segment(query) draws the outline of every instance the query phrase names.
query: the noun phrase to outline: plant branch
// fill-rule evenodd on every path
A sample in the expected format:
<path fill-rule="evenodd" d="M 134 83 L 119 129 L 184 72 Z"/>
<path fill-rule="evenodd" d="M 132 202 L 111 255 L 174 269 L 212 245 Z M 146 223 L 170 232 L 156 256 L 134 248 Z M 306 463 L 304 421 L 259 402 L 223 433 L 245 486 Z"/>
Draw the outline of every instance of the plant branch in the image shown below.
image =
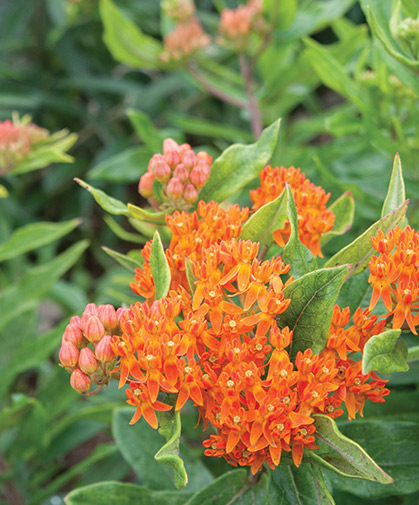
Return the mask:
<path fill-rule="evenodd" d="M 260 109 L 255 96 L 253 92 L 253 82 L 251 72 L 251 68 L 247 59 L 244 53 L 239 54 L 239 60 L 241 73 L 244 80 L 246 92 L 248 97 L 248 103 L 247 107 L 249 111 L 251 117 L 251 121 L 252 131 L 256 139 L 259 138 L 263 130 L 263 126 L 262 122 Z"/>

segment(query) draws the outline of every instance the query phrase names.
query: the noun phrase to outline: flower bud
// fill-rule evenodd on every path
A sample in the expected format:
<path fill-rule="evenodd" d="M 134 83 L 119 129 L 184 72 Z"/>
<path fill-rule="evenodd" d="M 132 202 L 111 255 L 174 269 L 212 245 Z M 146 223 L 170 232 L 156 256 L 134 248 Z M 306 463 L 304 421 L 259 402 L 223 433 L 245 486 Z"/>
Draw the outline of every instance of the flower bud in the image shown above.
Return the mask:
<path fill-rule="evenodd" d="M 129 308 L 125 307 L 121 307 L 116 310 L 116 314 L 118 322 L 118 324 L 122 316 L 124 316 L 129 310 Z"/>
<path fill-rule="evenodd" d="M 170 150 L 165 153 L 164 158 L 167 164 L 172 168 L 176 167 L 176 165 L 178 165 L 180 161 L 180 156 L 177 150 Z"/>
<path fill-rule="evenodd" d="M 169 180 L 171 176 L 171 169 L 169 165 L 164 160 L 160 160 L 156 162 L 155 167 L 155 176 L 158 181 L 163 183 Z"/>
<path fill-rule="evenodd" d="M 103 337 L 105 333 L 105 329 L 103 324 L 101 320 L 96 316 L 93 315 L 88 318 L 86 322 L 83 326 L 83 330 L 86 337 L 89 341 L 94 343 L 99 341 Z"/>
<path fill-rule="evenodd" d="M 178 152 L 181 159 L 186 151 L 191 150 L 191 146 L 187 143 L 184 143 L 178 146 L 177 152 Z"/>
<path fill-rule="evenodd" d="M 97 370 L 98 366 L 98 362 L 93 351 L 89 347 L 85 347 L 81 349 L 78 361 L 79 368 L 86 374 L 92 374 Z"/>
<path fill-rule="evenodd" d="M 148 171 L 140 178 L 138 189 L 139 193 L 145 198 L 148 198 L 153 195 L 153 184 L 155 176 L 152 172 Z"/>
<path fill-rule="evenodd" d="M 204 186 L 208 179 L 209 174 L 208 174 L 204 164 L 200 164 L 196 166 L 195 166 L 191 172 L 190 175 L 190 180 L 193 185 L 198 189 L 202 188 Z"/>
<path fill-rule="evenodd" d="M 90 377 L 83 372 L 77 367 L 72 373 L 70 377 L 70 384 L 73 389 L 79 393 L 86 393 L 90 389 L 91 381 Z"/>
<path fill-rule="evenodd" d="M 182 195 L 184 188 L 182 183 L 180 179 L 176 177 L 173 177 L 169 182 L 166 188 L 166 192 L 169 198 L 173 199 L 174 200 L 178 199 Z"/>
<path fill-rule="evenodd" d="M 155 174 L 155 170 L 156 164 L 162 161 L 164 161 L 164 158 L 162 154 L 158 153 L 156 154 L 154 154 L 150 160 L 148 166 L 148 171 L 153 173 L 154 174 Z"/>
<path fill-rule="evenodd" d="M 101 320 L 106 330 L 110 330 L 114 329 L 117 325 L 118 321 L 115 308 L 109 304 L 104 305 L 100 305 L 98 308 L 99 319 Z"/>
<path fill-rule="evenodd" d="M 190 173 L 194 166 L 196 161 L 196 157 L 194 151 L 191 149 L 187 149 L 184 153 L 182 157 L 182 163 Z"/>
<path fill-rule="evenodd" d="M 66 328 L 63 335 L 62 342 L 70 342 L 76 346 L 78 348 L 80 348 L 84 339 L 82 331 L 78 325 L 71 323 L 66 327 Z"/>
<path fill-rule="evenodd" d="M 77 347 L 73 343 L 68 341 L 64 341 L 59 352 L 59 359 L 62 365 L 67 368 L 72 368 L 76 366 L 79 358 L 79 351 Z"/>
<path fill-rule="evenodd" d="M 82 319 L 78 316 L 72 316 L 70 319 L 70 323 L 68 324 L 73 324 L 79 326 L 80 326 L 81 320 Z"/>
<path fill-rule="evenodd" d="M 213 160 L 212 156 L 205 152 L 205 151 L 201 151 L 197 153 L 196 158 L 196 162 L 204 161 L 206 165 L 210 166 L 211 165 Z"/>
<path fill-rule="evenodd" d="M 83 314 L 99 315 L 98 314 L 98 308 L 95 303 L 91 303 L 87 304 L 84 310 Z"/>
<path fill-rule="evenodd" d="M 109 335 L 105 335 L 100 341 L 97 345 L 95 349 L 95 355 L 98 360 L 102 362 L 110 362 L 116 357 L 112 349 L 111 344 L 112 337 Z"/>
<path fill-rule="evenodd" d="M 173 173 L 174 178 L 175 177 L 177 177 L 182 181 L 180 182 L 185 183 L 189 178 L 189 173 L 185 166 L 181 163 L 177 165 Z"/>
<path fill-rule="evenodd" d="M 192 184 L 187 184 L 184 191 L 183 196 L 184 200 L 188 203 L 191 204 L 195 202 L 198 198 L 198 192 L 194 185 Z"/>
<path fill-rule="evenodd" d="M 179 146 L 176 141 L 170 138 L 168 138 L 163 141 L 163 154 L 165 155 L 170 151 L 177 151 L 179 147 Z"/>

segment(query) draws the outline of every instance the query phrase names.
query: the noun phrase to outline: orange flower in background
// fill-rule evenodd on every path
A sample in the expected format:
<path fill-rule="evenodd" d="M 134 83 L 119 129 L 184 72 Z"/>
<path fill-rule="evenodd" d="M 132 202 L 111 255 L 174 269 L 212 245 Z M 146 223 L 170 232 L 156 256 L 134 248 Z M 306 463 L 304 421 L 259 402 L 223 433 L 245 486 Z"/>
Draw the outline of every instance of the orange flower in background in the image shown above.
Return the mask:
<path fill-rule="evenodd" d="M 416 328 L 419 324 L 419 305 L 418 301 L 419 295 L 419 233 L 408 225 L 402 231 L 398 226 L 385 235 L 380 230 L 376 237 L 372 237 L 372 244 L 375 250 L 380 253 L 379 256 L 373 256 L 369 263 L 370 274 L 369 281 L 372 285 L 373 291 L 369 309 L 373 309 L 381 298 L 388 312 L 384 317 L 391 317 L 394 329 L 400 329 L 406 323 L 412 333 L 417 334 Z"/>
<path fill-rule="evenodd" d="M 255 190 L 251 190 L 250 194 L 253 204 L 252 210 L 255 211 L 279 196 L 285 188 L 285 183 L 289 184 L 293 194 L 298 214 L 298 236 L 302 243 L 309 248 L 313 255 L 323 257 L 320 247 L 321 236 L 333 228 L 335 215 L 325 207 L 330 197 L 330 193 L 326 193 L 322 188 L 311 183 L 299 169 L 294 167 L 286 168 L 273 168 L 267 165 L 260 173 L 261 186 Z M 291 229 L 288 219 L 283 229 L 274 232 L 274 239 L 282 248 L 289 239 Z"/>
<path fill-rule="evenodd" d="M 189 58 L 191 56 L 199 50 L 207 46 L 211 40 L 210 36 L 205 33 L 199 21 L 196 17 L 190 17 L 181 24 L 177 25 L 176 28 L 164 37 L 164 43 L 165 49 L 160 56 L 161 60 L 166 63 L 171 62 L 175 62 Z"/>

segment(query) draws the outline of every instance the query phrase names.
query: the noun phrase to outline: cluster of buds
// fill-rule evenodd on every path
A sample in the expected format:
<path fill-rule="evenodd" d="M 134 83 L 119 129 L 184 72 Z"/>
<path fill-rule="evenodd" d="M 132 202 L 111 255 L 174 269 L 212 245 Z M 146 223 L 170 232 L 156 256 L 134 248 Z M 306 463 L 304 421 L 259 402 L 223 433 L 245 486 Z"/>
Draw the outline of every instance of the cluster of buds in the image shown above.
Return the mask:
<path fill-rule="evenodd" d="M 326 193 L 320 186 L 316 186 L 301 172 L 299 168 L 291 167 L 272 168 L 268 165 L 260 174 L 261 186 L 255 190 L 250 191 L 250 196 L 254 204 L 252 210 L 256 211 L 262 206 L 278 197 L 284 189 L 286 183 L 288 183 L 293 194 L 298 214 L 298 235 L 301 242 L 316 256 L 322 257 L 320 242 L 322 235 L 333 228 L 335 215 L 325 207 L 330 197 L 330 193 Z M 288 219 L 283 229 L 274 232 L 274 239 L 282 248 L 288 240 L 291 232 L 289 220 Z"/>
<path fill-rule="evenodd" d="M 262 15 L 263 5 L 263 0 L 249 0 L 247 4 L 234 9 L 224 9 L 221 14 L 221 19 L 219 29 L 220 36 L 218 41 L 222 44 L 231 47 L 237 51 L 242 51 L 246 50 L 249 44 L 250 36 L 254 33 L 264 33 L 268 27 Z"/>
<path fill-rule="evenodd" d="M 23 122 L 18 122 L 7 120 L 0 122 L 0 174 L 4 173 L 11 170 L 17 166 L 20 161 L 33 149 L 34 144 L 48 138 L 48 131 L 33 124 L 27 124 Z"/>
<path fill-rule="evenodd" d="M 375 308 L 380 296 L 388 312 L 385 317 L 392 317 L 393 328 L 398 329 L 406 322 L 412 333 L 417 334 L 416 328 L 419 324 L 419 305 L 418 301 L 419 295 L 419 233 L 407 225 L 402 231 L 398 226 L 385 235 L 381 230 L 372 240 L 373 248 L 381 254 L 372 257 L 369 263 L 370 276 L 368 281 L 372 284 L 373 290 L 369 310 Z"/>
<path fill-rule="evenodd" d="M 419 19 L 405 18 L 399 25 L 397 31 L 397 35 L 400 41 L 406 45 L 410 53 L 416 58 L 419 56 Z"/>
<path fill-rule="evenodd" d="M 191 17 L 186 21 L 176 26 L 174 30 L 164 37 L 164 45 L 165 49 L 160 56 L 161 61 L 166 63 L 183 61 L 189 58 L 199 50 L 205 47 L 210 43 L 211 39 L 209 35 L 205 33 L 199 21 L 196 17 Z"/>
<path fill-rule="evenodd" d="M 111 346 L 112 335 L 120 335 L 119 320 L 126 309 L 121 308 L 117 310 L 110 304 L 97 306 L 91 302 L 86 307 L 81 317 L 77 316 L 72 317 L 63 334 L 61 347 L 59 353 L 59 359 L 62 366 L 71 373 L 70 382 L 73 389 L 80 393 L 89 393 L 92 383 L 97 385 L 99 389 L 109 381 L 109 375 L 115 364 L 115 355 Z"/>
<path fill-rule="evenodd" d="M 192 17 L 195 13 L 195 3 L 191 0 L 162 0 L 161 7 L 165 15 L 177 23 L 182 23 L 186 21 Z"/>
<path fill-rule="evenodd" d="M 168 210 L 179 209 L 183 210 L 188 208 L 197 201 L 200 190 L 205 184 L 209 177 L 212 157 L 203 150 L 195 154 L 190 145 L 186 143 L 179 145 L 171 138 L 163 140 L 163 154 L 155 154 L 150 160 L 147 172 L 140 178 L 138 190 L 143 197 L 148 199 L 152 206 L 156 208 L 164 208 Z M 161 183 L 165 202 L 159 201 L 159 195 L 154 191 L 153 186 L 155 180 Z"/>

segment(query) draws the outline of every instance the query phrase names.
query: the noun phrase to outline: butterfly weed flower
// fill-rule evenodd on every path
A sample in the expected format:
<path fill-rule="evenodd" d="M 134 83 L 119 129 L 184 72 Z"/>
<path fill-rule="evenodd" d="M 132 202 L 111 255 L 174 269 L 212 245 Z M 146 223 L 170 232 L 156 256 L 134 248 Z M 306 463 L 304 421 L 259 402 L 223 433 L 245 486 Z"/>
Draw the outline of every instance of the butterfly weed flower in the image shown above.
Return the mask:
<path fill-rule="evenodd" d="M 177 25 L 171 32 L 164 37 L 164 50 L 160 56 L 161 61 L 165 63 L 174 63 L 186 61 L 198 51 L 209 45 L 211 40 L 210 36 L 206 34 L 197 17 L 191 17 L 182 23 Z"/>

